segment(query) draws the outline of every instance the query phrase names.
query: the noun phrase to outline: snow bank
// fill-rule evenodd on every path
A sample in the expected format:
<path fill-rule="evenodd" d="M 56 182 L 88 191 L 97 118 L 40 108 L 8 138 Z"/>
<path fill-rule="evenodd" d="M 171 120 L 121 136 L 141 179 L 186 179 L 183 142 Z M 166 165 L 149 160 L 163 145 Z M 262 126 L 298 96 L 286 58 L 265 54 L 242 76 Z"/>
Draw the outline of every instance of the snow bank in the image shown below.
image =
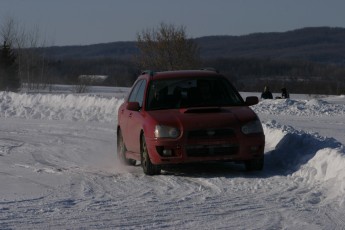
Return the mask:
<path fill-rule="evenodd" d="M 292 176 L 308 183 L 312 184 L 323 181 L 331 192 L 337 195 L 345 194 L 345 151 L 344 147 L 334 139 L 320 136 L 316 133 L 310 133 L 303 131 L 298 131 L 291 127 L 278 124 L 275 120 L 263 124 L 266 137 L 266 159 L 268 169 L 276 172 L 279 171 L 283 174 Z"/>
<path fill-rule="evenodd" d="M 65 120 L 76 121 L 84 121 L 107 122 L 113 123 L 116 122 L 118 109 L 123 100 L 124 99 L 112 98 L 106 98 L 101 96 L 91 95 L 56 94 L 20 94 L 8 92 L 0 92 L 0 117 L 15 117 L 29 119 Z"/>
<path fill-rule="evenodd" d="M 282 115 L 305 116 L 330 116 L 345 115 L 345 104 L 340 104 L 338 103 L 334 104 L 325 100 L 321 99 L 302 100 L 284 99 L 276 99 L 274 100 L 263 100 L 258 104 L 252 107 L 254 111 L 258 113 L 278 115 Z M 340 100 L 345 100 L 341 95 L 335 99 Z"/>
<path fill-rule="evenodd" d="M 109 122 L 115 122 L 118 108 L 123 101 L 123 95 L 128 91 L 122 90 L 119 92 L 112 92 L 106 97 L 99 95 L 56 94 L 33 94 L 4 92 L 0 92 L 0 117 L 16 117 L 30 119 L 36 119 L 84 121 Z M 281 99 L 283 100 L 262 100 L 259 104 L 252 107 L 255 112 L 263 114 L 283 115 L 304 116 L 328 116 L 345 115 L 345 104 L 333 103 L 321 99 L 301 100 Z M 335 100 L 344 100 L 344 97 L 340 96 L 332 99 Z"/>

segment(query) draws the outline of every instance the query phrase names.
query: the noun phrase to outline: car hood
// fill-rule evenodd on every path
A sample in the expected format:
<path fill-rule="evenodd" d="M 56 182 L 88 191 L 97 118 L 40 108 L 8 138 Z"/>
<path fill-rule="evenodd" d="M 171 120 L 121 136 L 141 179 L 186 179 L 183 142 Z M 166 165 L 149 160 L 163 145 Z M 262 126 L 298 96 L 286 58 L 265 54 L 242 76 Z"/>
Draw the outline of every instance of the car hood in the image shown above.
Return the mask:
<path fill-rule="evenodd" d="M 182 128 L 192 129 L 219 128 L 240 126 L 240 125 L 257 118 L 256 114 L 248 107 L 244 106 L 239 107 L 213 107 L 191 108 L 184 109 L 166 110 L 149 111 L 148 114 L 158 123 L 156 124 L 175 126 Z"/>

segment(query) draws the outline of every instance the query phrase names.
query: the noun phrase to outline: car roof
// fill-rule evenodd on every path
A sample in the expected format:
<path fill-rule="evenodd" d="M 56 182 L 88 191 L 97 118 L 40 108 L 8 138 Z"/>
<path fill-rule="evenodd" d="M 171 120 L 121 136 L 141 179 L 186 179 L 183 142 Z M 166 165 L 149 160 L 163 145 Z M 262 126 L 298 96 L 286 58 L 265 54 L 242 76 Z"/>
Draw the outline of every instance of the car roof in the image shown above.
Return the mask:
<path fill-rule="evenodd" d="M 151 80 L 154 79 L 159 79 L 176 78 L 195 77 L 211 77 L 209 76 L 216 77 L 220 77 L 224 76 L 220 74 L 216 71 L 212 70 L 178 70 L 176 71 L 166 71 L 160 72 L 146 71 L 142 73 L 143 74 L 138 77 L 141 78 L 148 78 L 148 76 Z"/>

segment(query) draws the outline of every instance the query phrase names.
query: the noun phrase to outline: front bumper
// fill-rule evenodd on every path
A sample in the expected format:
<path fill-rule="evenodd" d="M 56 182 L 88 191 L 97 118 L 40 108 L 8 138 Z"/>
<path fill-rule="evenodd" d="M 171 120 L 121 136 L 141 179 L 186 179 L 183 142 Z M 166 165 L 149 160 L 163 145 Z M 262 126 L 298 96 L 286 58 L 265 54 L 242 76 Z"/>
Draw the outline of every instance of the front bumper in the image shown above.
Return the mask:
<path fill-rule="evenodd" d="M 176 164 L 198 162 L 223 161 L 243 161 L 262 158 L 264 153 L 265 138 L 264 134 L 252 134 L 250 135 L 244 135 L 237 137 L 215 139 L 203 138 L 191 140 L 183 137 L 178 139 L 156 138 L 146 138 L 146 142 L 151 161 L 154 164 Z"/>

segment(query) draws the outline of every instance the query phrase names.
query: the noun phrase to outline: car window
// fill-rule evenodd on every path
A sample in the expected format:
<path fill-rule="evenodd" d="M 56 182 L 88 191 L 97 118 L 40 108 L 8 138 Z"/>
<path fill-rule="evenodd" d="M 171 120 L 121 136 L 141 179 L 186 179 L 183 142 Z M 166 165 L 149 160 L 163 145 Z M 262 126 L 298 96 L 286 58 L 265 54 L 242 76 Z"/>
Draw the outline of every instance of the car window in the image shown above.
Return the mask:
<path fill-rule="evenodd" d="M 144 95 L 146 83 L 146 80 L 139 80 L 134 86 L 130 94 L 128 101 L 131 102 L 139 102 L 139 105 L 142 106 L 143 102 Z"/>
<path fill-rule="evenodd" d="M 131 91 L 129 95 L 128 101 L 130 102 L 134 102 L 140 86 L 142 81 L 141 79 L 140 81 L 136 82 Z"/>
<path fill-rule="evenodd" d="M 230 106 L 243 105 L 243 100 L 236 89 L 224 78 L 209 77 L 209 78 L 162 79 L 152 81 L 149 86 L 147 100 L 147 110 L 170 109 L 176 108 L 199 107 L 209 107 L 214 106 L 218 107 L 223 106 Z"/>
<path fill-rule="evenodd" d="M 144 97 L 145 88 L 146 84 L 146 80 L 142 80 L 142 81 L 139 87 L 137 95 L 135 99 L 135 101 L 139 102 L 139 105 L 142 106 Z"/>

